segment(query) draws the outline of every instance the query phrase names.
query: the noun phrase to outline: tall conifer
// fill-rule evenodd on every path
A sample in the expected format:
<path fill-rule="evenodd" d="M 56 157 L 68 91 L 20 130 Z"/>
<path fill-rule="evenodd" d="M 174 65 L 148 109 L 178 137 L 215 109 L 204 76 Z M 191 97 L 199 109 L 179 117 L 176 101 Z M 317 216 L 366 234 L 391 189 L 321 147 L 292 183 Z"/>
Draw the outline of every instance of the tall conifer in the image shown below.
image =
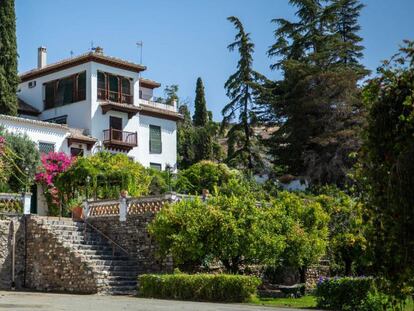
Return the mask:
<path fill-rule="evenodd" d="M 256 122 L 256 115 L 253 108 L 255 100 L 255 91 L 258 87 L 261 80 L 265 80 L 263 76 L 254 70 L 252 66 L 253 60 L 254 45 L 251 41 L 250 34 L 245 32 L 243 25 L 237 17 L 232 16 L 227 19 L 233 23 L 237 31 L 234 42 L 227 47 L 231 51 L 237 49 L 240 56 L 237 66 L 237 71 L 229 77 L 225 85 L 227 91 L 227 95 L 231 101 L 222 109 L 223 118 L 222 125 L 226 126 L 232 121 L 237 118 L 238 120 L 227 133 L 227 137 L 230 141 L 234 141 L 233 136 L 242 131 L 243 135 L 240 143 L 241 147 L 236 150 L 232 155 L 233 158 L 228 160 L 233 162 L 236 158 L 238 163 L 251 170 L 255 167 L 255 165 L 260 163 L 260 156 L 253 147 L 255 143 L 255 139 L 252 127 Z"/>
<path fill-rule="evenodd" d="M 275 164 L 291 174 L 309 177 L 314 184 L 323 184 L 332 183 L 342 186 L 346 181 L 347 172 L 354 162 L 349 156 L 353 152 L 357 151 L 360 146 L 358 134 L 362 121 L 362 113 L 358 82 L 366 72 L 359 62 L 362 49 L 357 32 L 359 28 L 357 18 L 362 7 L 358 1 L 346 0 L 332 0 L 324 2 L 317 0 L 290 0 L 297 8 L 298 21 L 293 22 L 282 19 L 275 20 L 278 26 L 275 32 L 276 42 L 269 50 L 269 55 L 280 57 L 272 67 L 283 71 L 283 79 L 272 83 L 262 97 L 262 101 L 267 103 L 265 111 L 272 114 L 271 120 L 280 127 L 269 141 Z M 353 8 L 352 14 L 344 13 L 347 8 Z"/>
<path fill-rule="evenodd" d="M 208 120 L 208 115 L 205 96 L 204 88 L 203 83 L 201 78 L 200 76 L 197 80 L 196 86 L 196 90 L 195 105 L 194 103 L 195 109 L 193 118 L 193 122 L 195 126 L 204 126 L 207 124 Z"/>
<path fill-rule="evenodd" d="M 18 85 L 17 60 L 18 54 L 17 54 L 16 31 L 16 22 L 14 0 L 1 0 L 0 3 L 0 114 L 17 115 L 17 96 L 16 94 Z"/>

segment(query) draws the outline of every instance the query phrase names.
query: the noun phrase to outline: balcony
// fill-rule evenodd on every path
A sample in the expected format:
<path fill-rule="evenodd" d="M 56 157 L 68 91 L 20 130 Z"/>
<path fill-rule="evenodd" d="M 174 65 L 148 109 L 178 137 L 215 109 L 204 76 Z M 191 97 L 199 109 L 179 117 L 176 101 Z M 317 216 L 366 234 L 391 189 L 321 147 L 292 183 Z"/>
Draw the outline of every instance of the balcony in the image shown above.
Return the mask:
<path fill-rule="evenodd" d="M 177 121 L 183 118 L 181 114 L 178 113 L 177 105 L 175 101 L 173 105 L 166 104 L 161 102 L 158 102 L 151 100 L 140 98 L 139 102 L 141 110 L 140 109 L 140 114 L 145 115 L 151 116 L 159 118 Z"/>
<path fill-rule="evenodd" d="M 151 97 L 149 98 L 141 97 L 139 101 L 140 101 L 140 105 L 143 105 L 151 107 L 156 109 L 169 110 L 167 111 L 177 112 L 177 105 L 175 101 L 173 105 L 171 105 L 160 102 L 153 100 L 156 99 Z"/>
<path fill-rule="evenodd" d="M 104 137 L 103 142 L 104 146 L 110 149 L 125 151 L 129 151 L 133 148 L 138 146 L 137 137 L 137 132 L 127 132 L 111 128 L 104 131 Z"/>
<path fill-rule="evenodd" d="M 116 92 L 108 91 L 107 89 L 99 88 L 97 90 L 97 94 L 98 100 L 108 101 L 116 103 L 131 105 L 133 104 L 133 96 L 129 94 L 125 94 L 120 92 Z"/>

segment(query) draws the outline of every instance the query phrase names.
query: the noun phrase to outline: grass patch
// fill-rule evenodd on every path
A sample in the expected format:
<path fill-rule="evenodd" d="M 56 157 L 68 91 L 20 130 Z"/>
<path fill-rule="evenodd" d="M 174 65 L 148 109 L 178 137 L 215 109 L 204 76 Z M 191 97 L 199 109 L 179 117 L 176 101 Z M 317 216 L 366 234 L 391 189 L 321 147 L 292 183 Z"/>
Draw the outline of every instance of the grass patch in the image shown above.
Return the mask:
<path fill-rule="evenodd" d="M 255 296 L 250 299 L 249 302 L 251 304 L 267 306 L 280 307 L 301 308 L 308 309 L 316 307 L 316 297 L 309 295 L 298 298 L 262 298 Z"/>
<path fill-rule="evenodd" d="M 407 301 L 405 307 L 405 311 L 413 311 L 414 309 L 414 300 L 411 298 L 407 299 Z"/>

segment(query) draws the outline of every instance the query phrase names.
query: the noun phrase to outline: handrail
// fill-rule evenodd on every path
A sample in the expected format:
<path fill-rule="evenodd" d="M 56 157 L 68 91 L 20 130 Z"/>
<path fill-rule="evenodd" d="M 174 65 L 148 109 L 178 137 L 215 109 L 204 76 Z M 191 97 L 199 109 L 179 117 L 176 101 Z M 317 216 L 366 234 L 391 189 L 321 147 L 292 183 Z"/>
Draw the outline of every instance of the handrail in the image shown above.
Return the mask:
<path fill-rule="evenodd" d="M 97 232 L 109 241 L 112 246 L 113 252 L 113 256 L 115 252 L 114 248 L 114 245 L 124 252 L 128 257 L 129 255 L 129 254 L 127 250 L 126 250 L 121 246 L 97 228 L 90 223 L 89 223 L 85 218 L 84 223 L 89 226 L 94 230 Z M 84 231 L 86 237 L 86 225 Z"/>

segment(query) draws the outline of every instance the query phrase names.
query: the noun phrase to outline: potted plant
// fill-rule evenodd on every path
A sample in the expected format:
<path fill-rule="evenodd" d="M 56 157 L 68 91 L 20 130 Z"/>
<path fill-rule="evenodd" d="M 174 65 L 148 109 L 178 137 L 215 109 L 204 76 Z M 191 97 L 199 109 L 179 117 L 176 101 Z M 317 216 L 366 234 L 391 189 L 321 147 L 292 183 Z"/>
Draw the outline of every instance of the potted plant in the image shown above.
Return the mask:
<path fill-rule="evenodd" d="M 84 218 L 83 211 L 82 202 L 79 197 L 78 199 L 73 199 L 69 200 L 68 205 L 69 210 L 72 212 L 72 219 L 75 221 L 82 221 Z"/>

